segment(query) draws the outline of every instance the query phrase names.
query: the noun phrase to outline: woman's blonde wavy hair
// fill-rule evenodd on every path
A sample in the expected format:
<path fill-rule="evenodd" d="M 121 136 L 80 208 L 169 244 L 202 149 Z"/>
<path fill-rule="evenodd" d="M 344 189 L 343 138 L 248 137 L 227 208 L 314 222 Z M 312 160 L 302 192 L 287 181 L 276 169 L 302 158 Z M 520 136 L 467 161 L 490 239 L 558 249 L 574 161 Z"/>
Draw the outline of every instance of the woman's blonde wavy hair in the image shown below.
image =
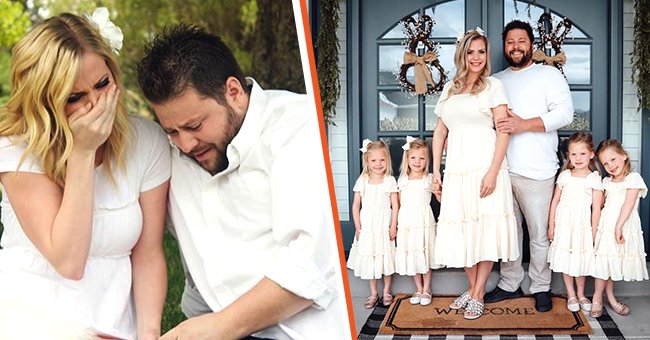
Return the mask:
<path fill-rule="evenodd" d="M 103 58 L 111 72 L 120 92 L 124 93 L 119 69 L 109 46 L 94 26 L 85 18 L 69 13 L 65 13 L 46 20 L 32 29 L 12 50 L 11 82 L 12 86 L 11 95 L 6 105 L 0 112 L 0 136 L 11 136 L 14 143 L 26 142 L 27 146 L 20 163 L 30 154 L 40 164 L 49 178 L 62 188 L 65 184 L 66 166 L 74 141 L 64 109 L 77 77 L 80 73 L 82 56 L 86 52 L 94 52 Z M 123 154 L 129 137 L 129 124 L 123 98 L 120 97 L 112 130 L 104 145 L 102 162 L 110 179 L 114 181 L 115 166 L 120 169 L 125 169 Z"/>
<path fill-rule="evenodd" d="M 490 47 L 489 42 L 485 35 L 475 30 L 469 30 L 457 44 L 454 60 L 457 71 L 452 80 L 452 85 L 450 91 L 450 95 L 461 93 L 464 89 L 466 79 L 468 74 L 467 55 L 471 42 L 477 39 L 483 40 L 486 46 L 486 54 L 487 58 L 485 67 L 474 84 L 473 88 L 469 92 L 475 95 L 484 90 L 487 86 L 486 78 L 491 74 L 490 51 Z"/>

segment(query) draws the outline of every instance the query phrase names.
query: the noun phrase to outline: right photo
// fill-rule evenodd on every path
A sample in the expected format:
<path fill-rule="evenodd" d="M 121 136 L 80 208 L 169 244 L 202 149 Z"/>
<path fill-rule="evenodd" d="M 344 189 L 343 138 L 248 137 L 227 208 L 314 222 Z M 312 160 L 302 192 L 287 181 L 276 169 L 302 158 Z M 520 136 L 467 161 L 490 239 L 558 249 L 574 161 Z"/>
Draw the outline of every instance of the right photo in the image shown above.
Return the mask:
<path fill-rule="evenodd" d="M 650 309 L 649 251 L 650 247 L 650 200 L 646 198 L 650 172 L 650 58 L 649 22 L 650 0 L 596 0 L 586 3 L 575 0 L 482 0 L 408 1 L 310 0 L 309 15 L 340 224 L 358 339 L 455 339 L 468 336 L 474 339 L 570 338 L 603 339 L 644 338 L 650 336 L 650 324 L 644 316 Z"/>

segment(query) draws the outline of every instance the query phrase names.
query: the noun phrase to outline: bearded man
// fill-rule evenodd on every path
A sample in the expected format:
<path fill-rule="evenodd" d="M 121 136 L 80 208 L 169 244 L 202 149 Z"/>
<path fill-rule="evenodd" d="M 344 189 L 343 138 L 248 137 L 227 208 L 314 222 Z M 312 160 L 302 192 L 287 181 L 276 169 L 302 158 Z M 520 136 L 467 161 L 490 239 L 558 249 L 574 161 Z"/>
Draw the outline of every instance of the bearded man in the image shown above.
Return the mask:
<path fill-rule="evenodd" d="M 169 214 L 187 267 L 186 284 L 181 306 L 188 319 L 164 335 L 160 339 L 339 339 L 349 336 L 340 268 L 335 239 L 320 137 L 314 105 L 307 96 L 279 90 L 264 90 L 251 78 L 244 77 L 232 52 L 222 40 L 200 28 L 181 24 L 159 33 L 148 46 L 138 68 L 140 86 L 153 108 L 172 145 L 172 176 L 169 195 Z"/>
<path fill-rule="evenodd" d="M 528 271 L 531 280 L 529 292 L 534 296 L 536 310 L 543 313 L 552 309 L 550 286 L 552 274 L 547 261 L 549 242 L 547 233 L 550 203 L 553 195 L 556 174 L 559 167 L 557 152 L 559 142 L 557 130 L 571 123 L 573 119 L 574 110 L 569 86 L 560 71 L 553 67 L 533 63 L 532 59 L 534 38 L 531 26 L 527 23 L 516 20 L 507 24 L 503 32 L 504 55 L 510 66 L 494 76 L 503 82 L 510 102 L 509 116 L 496 121 L 497 132 L 511 134 L 507 155 L 511 179 L 518 230 L 519 246 L 523 243 L 522 217 L 526 220 L 530 241 L 530 263 Z M 523 296 L 521 285 L 525 274 L 520 256 L 517 260 L 500 264 L 500 280 L 496 288 L 485 295 L 485 302 L 490 303 Z"/>

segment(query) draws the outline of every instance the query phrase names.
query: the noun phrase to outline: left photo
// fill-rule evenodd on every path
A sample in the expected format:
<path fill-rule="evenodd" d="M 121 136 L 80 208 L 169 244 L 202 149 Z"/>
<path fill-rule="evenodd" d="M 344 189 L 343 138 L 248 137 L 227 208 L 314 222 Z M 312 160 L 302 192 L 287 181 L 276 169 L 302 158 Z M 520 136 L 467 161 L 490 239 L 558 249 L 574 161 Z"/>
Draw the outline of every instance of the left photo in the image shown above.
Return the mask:
<path fill-rule="evenodd" d="M 305 3 L 252 0 L 140 2 L 136 1 L 0 0 L 3 29 L 0 41 L 0 339 L 348 339 L 353 337 L 339 252 L 342 246 L 335 204 L 331 196 L 332 175 L 326 159 L 323 117 L 317 109 L 314 61 L 304 25 Z"/>

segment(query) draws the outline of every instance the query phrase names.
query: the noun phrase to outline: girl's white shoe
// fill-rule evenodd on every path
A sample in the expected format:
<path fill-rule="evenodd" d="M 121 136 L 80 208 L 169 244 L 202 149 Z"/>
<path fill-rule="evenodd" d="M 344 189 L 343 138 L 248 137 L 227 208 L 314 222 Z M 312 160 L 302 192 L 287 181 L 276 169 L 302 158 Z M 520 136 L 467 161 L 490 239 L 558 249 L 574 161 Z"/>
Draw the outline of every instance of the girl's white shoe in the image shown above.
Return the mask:
<path fill-rule="evenodd" d="M 409 300 L 410 304 L 415 305 L 420 304 L 421 302 L 421 293 L 419 292 L 415 292 Z"/>
<path fill-rule="evenodd" d="M 590 312 L 591 310 L 592 303 L 591 302 L 588 298 L 584 297 L 579 299 L 579 305 L 582 310 L 586 312 Z"/>
<path fill-rule="evenodd" d="M 578 312 L 580 309 L 580 305 L 577 297 L 573 296 L 567 299 L 567 308 L 572 312 Z"/>
<path fill-rule="evenodd" d="M 431 304 L 432 300 L 432 296 L 431 293 L 427 292 L 426 292 L 421 295 L 420 304 L 420 305 L 425 306 Z"/>

